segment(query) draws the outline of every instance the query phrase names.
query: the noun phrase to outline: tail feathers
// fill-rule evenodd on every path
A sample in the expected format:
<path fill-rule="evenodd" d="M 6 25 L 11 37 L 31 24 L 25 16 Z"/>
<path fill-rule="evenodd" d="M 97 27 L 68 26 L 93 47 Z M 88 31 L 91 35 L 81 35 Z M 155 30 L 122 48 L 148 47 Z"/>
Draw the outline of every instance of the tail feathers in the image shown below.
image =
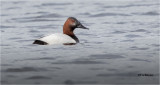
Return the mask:
<path fill-rule="evenodd" d="M 36 40 L 32 43 L 34 44 L 45 45 L 46 45 L 49 44 L 45 42 L 40 40 Z"/>

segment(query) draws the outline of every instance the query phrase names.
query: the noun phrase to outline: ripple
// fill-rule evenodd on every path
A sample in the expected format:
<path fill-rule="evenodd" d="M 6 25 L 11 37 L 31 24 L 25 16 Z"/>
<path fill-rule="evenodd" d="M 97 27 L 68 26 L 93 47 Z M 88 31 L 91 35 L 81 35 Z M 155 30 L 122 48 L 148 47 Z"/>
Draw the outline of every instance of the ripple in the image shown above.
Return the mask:
<path fill-rule="evenodd" d="M 68 80 L 64 81 L 64 84 L 69 85 L 75 85 L 75 83 L 78 84 L 96 84 L 97 82 L 96 81 L 84 80 L 79 80 L 75 81 L 71 80 Z"/>
<path fill-rule="evenodd" d="M 118 22 L 115 24 L 126 24 L 128 22 Z"/>
<path fill-rule="evenodd" d="M 154 47 L 160 47 L 160 45 L 158 44 L 150 44 Z"/>
<path fill-rule="evenodd" d="M 61 6 L 68 5 L 72 5 L 72 3 L 44 3 L 40 5 L 43 6 Z"/>
<path fill-rule="evenodd" d="M 121 40 L 123 41 L 119 41 L 122 42 L 134 42 L 134 40 Z"/>
<path fill-rule="evenodd" d="M 21 42 L 19 43 L 26 42 L 31 42 L 29 41 L 33 42 L 33 40 L 18 40 L 15 42 Z"/>
<path fill-rule="evenodd" d="M 33 30 L 31 30 L 28 32 L 35 33 L 39 33 L 41 31 L 35 30 L 31 29 Z"/>
<path fill-rule="evenodd" d="M 10 46 L 12 45 L 6 44 L 0 44 L 0 46 Z"/>
<path fill-rule="evenodd" d="M 37 12 L 32 12 L 34 13 L 29 12 L 25 13 L 25 15 L 34 14 L 48 14 L 50 12 L 46 12 L 41 11 Z"/>
<path fill-rule="evenodd" d="M 127 66 L 127 68 L 134 68 L 136 66 Z"/>
<path fill-rule="evenodd" d="M 146 47 L 141 48 L 134 46 L 130 47 L 130 50 L 148 50 L 150 48 Z"/>
<path fill-rule="evenodd" d="M 5 80 L 0 80 L 1 84 L 5 84 L 9 82 Z"/>
<path fill-rule="evenodd" d="M 132 38 L 142 37 L 143 36 L 132 34 L 128 34 L 130 35 L 125 35 L 125 37 Z"/>
<path fill-rule="evenodd" d="M 105 68 L 91 68 L 88 70 L 103 70 Z"/>
<path fill-rule="evenodd" d="M 1 64 L 1 66 L 11 66 L 11 64 Z"/>
<path fill-rule="evenodd" d="M 98 82 L 97 81 L 85 80 L 80 80 L 75 82 L 78 84 L 97 84 Z"/>
<path fill-rule="evenodd" d="M 128 5 L 115 6 L 104 6 L 104 8 L 123 8 L 134 7 L 145 6 L 149 7 L 147 6 L 159 5 L 157 4 L 130 4 Z"/>
<path fill-rule="evenodd" d="M 70 80 L 66 80 L 65 79 L 64 84 L 69 85 L 74 85 L 74 81 Z"/>
<path fill-rule="evenodd" d="M 32 17 L 31 19 L 31 17 L 25 18 L 27 17 L 23 18 L 15 18 L 11 19 L 13 20 L 20 23 L 29 22 L 40 22 L 53 21 L 57 21 L 59 20 L 49 19 L 40 19 L 40 15 L 39 18 Z M 49 16 L 48 15 L 48 17 L 49 17 Z M 42 18 L 42 17 L 41 16 L 41 18 Z"/>
<path fill-rule="evenodd" d="M 87 16 L 92 15 L 88 12 L 84 12 L 86 13 L 80 13 L 77 15 L 89 15 Z"/>
<path fill-rule="evenodd" d="M 29 67 L 23 67 L 21 68 L 9 68 L 3 71 L 4 72 L 33 72 L 31 71 L 36 72 L 41 71 L 45 71 L 47 70 L 43 68 L 39 68 Z"/>
<path fill-rule="evenodd" d="M 151 12 L 142 13 L 141 15 L 148 15 L 152 16 L 159 15 L 159 13 L 155 11 L 151 11 Z"/>
<path fill-rule="evenodd" d="M 50 67 L 55 70 L 59 70 L 63 68 L 57 67 Z"/>
<path fill-rule="evenodd" d="M 56 6 L 54 7 L 60 6 L 58 7 L 63 6 L 66 5 L 64 6 L 71 5 L 73 4 L 71 3 L 43 3 L 40 5 L 33 5 L 32 7 L 42 8 L 43 7 L 47 7 Z"/>
<path fill-rule="evenodd" d="M 55 60 L 57 58 L 49 57 L 45 57 L 43 58 L 34 58 L 24 59 L 20 61 L 32 60 Z"/>
<path fill-rule="evenodd" d="M 10 7 L 5 10 L 10 10 L 19 9 L 20 10 L 22 8 L 18 7 Z"/>
<path fill-rule="evenodd" d="M 103 42 L 93 42 L 96 44 L 101 44 L 105 42 Z"/>
<path fill-rule="evenodd" d="M 26 26 L 26 28 L 32 28 L 45 29 L 43 28 L 47 29 L 51 29 L 50 28 L 54 29 L 56 25 L 45 25 L 43 26 Z M 32 29 L 32 30 L 33 30 L 34 29 Z"/>
<path fill-rule="evenodd" d="M 151 62 L 151 61 L 144 59 L 132 58 L 131 57 L 130 61 L 140 61 Z"/>
<path fill-rule="evenodd" d="M 1 25 L 0 28 L 15 28 L 15 26 L 9 26 Z"/>
<path fill-rule="evenodd" d="M 0 14 L 0 16 L 6 17 L 4 16 L 9 16 L 9 14 Z"/>
<path fill-rule="evenodd" d="M 88 59 L 76 59 L 72 61 L 62 61 L 54 62 L 51 64 L 106 64 L 103 62 L 90 60 Z"/>
<path fill-rule="evenodd" d="M 9 38 L 9 40 L 14 40 L 23 39 L 20 37 L 12 37 L 14 38 Z"/>
<path fill-rule="evenodd" d="M 13 75 L 7 75 L 7 77 L 13 77 L 14 78 L 18 76 Z"/>
<path fill-rule="evenodd" d="M 130 32 L 145 32 L 149 33 L 147 30 L 143 29 L 138 29 Z"/>
<path fill-rule="evenodd" d="M 119 13 L 101 13 L 93 15 L 89 16 L 91 17 L 99 17 L 112 16 L 131 16 L 131 15 Z"/>
<path fill-rule="evenodd" d="M 54 13 L 50 14 L 41 15 L 34 18 L 54 18 L 52 17 L 56 18 L 58 17 L 61 18 L 62 16 L 58 14 Z"/>
<path fill-rule="evenodd" d="M 32 19 L 25 22 L 40 22 L 53 21 L 58 21 L 56 20 L 55 20 L 51 19 L 53 20 L 49 19 Z"/>
<path fill-rule="evenodd" d="M 132 14 L 136 15 L 140 15 L 153 16 L 158 16 L 160 14 L 158 12 L 154 11 L 149 11 L 151 12 L 139 13 L 132 13 Z"/>
<path fill-rule="evenodd" d="M 90 55 L 89 57 L 92 59 L 113 59 L 126 58 L 120 55 L 108 54 L 97 54 L 95 55 Z"/>
<path fill-rule="evenodd" d="M 10 19 L 12 20 L 20 23 L 27 22 L 38 22 L 51 21 L 59 21 L 57 19 L 53 19 L 53 18 L 57 18 L 57 17 L 61 18 L 62 16 L 58 14 L 53 13 L 51 14 L 45 14 L 38 16 L 28 17 L 14 18 Z"/>
<path fill-rule="evenodd" d="M 110 71 L 114 72 L 113 71 L 117 72 L 119 70 L 117 69 L 110 68 L 106 70 Z"/>
<path fill-rule="evenodd" d="M 125 33 L 127 32 L 119 31 L 115 31 L 111 33 L 116 34 L 120 34 Z"/>
<path fill-rule="evenodd" d="M 25 1 L 14 1 L 10 3 L 17 4 L 23 4 L 27 2 Z"/>
<path fill-rule="evenodd" d="M 155 23 L 157 24 L 154 24 L 148 27 L 151 28 L 149 27 L 155 28 L 159 28 L 160 24 L 160 23 Z"/>
<path fill-rule="evenodd" d="M 34 76 L 26 78 L 27 79 L 51 79 L 51 77 L 41 76 Z"/>
<path fill-rule="evenodd" d="M 134 71 L 136 72 L 132 72 L 118 73 L 113 73 L 115 74 L 111 73 L 102 73 L 97 75 L 97 76 L 102 77 L 114 77 L 112 76 L 121 77 L 139 77 L 137 75 L 138 71 Z"/>

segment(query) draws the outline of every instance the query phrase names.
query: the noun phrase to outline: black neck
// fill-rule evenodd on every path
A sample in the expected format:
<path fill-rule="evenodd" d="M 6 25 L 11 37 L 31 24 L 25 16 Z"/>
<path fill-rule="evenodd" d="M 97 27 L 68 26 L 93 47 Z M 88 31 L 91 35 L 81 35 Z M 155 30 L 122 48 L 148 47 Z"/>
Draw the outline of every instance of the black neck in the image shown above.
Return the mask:
<path fill-rule="evenodd" d="M 78 43 L 79 43 L 79 39 L 74 35 L 68 35 L 71 37 Z"/>

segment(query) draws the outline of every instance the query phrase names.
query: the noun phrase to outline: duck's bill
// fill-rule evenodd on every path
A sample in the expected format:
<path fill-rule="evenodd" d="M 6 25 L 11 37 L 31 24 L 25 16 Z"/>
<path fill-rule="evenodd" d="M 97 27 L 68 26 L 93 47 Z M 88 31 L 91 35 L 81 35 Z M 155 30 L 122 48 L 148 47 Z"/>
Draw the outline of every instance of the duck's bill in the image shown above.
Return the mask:
<path fill-rule="evenodd" d="M 90 29 L 86 27 L 81 24 L 77 26 L 77 28 L 88 29 Z"/>

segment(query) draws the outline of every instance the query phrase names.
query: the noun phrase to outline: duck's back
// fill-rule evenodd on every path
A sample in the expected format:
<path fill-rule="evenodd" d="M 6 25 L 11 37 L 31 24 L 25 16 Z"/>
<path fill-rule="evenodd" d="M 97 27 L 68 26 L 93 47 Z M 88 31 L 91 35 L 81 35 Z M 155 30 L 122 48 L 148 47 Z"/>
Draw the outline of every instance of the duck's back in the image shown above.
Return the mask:
<path fill-rule="evenodd" d="M 35 40 L 33 44 L 38 44 L 45 45 L 49 44 L 47 45 L 54 44 L 61 44 L 72 43 L 76 43 L 76 41 L 72 38 L 69 36 L 65 34 L 58 33 L 54 33 L 56 34 L 53 34 L 43 37 L 39 39 Z"/>

